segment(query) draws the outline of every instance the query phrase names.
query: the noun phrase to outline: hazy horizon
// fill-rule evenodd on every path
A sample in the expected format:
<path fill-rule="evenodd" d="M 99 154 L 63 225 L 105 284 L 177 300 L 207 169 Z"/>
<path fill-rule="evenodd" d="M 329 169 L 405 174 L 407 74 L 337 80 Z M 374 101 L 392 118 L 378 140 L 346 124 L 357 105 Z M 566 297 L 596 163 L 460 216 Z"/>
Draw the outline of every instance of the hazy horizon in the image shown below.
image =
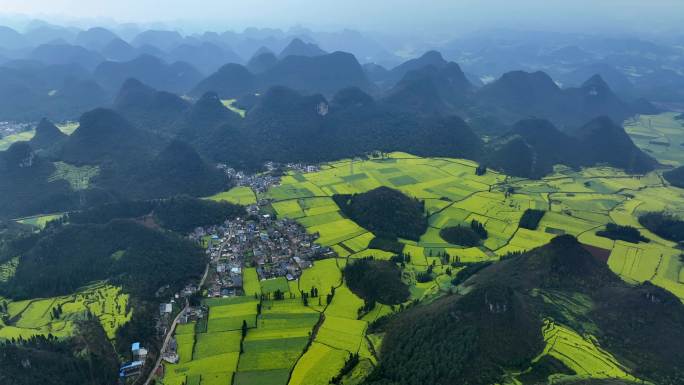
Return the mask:
<path fill-rule="evenodd" d="M 336 30 L 347 28 L 402 35 L 416 34 L 449 35 L 493 28 L 589 33 L 628 33 L 649 35 L 663 33 L 682 34 L 681 17 L 684 12 L 684 2 L 673 0 L 658 0 L 646 2 L 638 0 L 569 1 L 549 0 L 522 0 L 514 2 L 499 0 L 461 0 L 457 1 L 437 0 L 428 5 L 406 0 L 393 1 L 381 0 L 370 3 L 357 0 L 334 4 L 320 1 L 304 0 L 279 1 L 269 0 L 255 0 L 249 3 L 233 1 L 201 0 L 190 3 L 180 0 L 170 0 L 161 8 L 157 2 L 128 0 L 102 3 L 83 0 L 5 0 L 0 15 L 0 23 L 9 24 L 15 28 L 23 28 L 32 20 L 43 20 L 51 23 L 77 26 L 81 28 L 122 23 L 135 23 L 150 27 L 176 29 L 189 33 L 210 30 L 218 31 L 227 30 L 240 31 L 248 27 L 286 29 L 298 25 L 319 30 Z"/>

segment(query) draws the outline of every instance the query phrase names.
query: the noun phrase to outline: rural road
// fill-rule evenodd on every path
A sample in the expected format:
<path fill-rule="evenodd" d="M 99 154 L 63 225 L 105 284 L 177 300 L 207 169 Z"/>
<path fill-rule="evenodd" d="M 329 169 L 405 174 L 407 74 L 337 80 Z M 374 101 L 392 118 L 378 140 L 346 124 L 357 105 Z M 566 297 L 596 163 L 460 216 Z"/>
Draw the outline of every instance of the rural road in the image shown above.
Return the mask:
<path fill-rule="evenodd" d="M 145 381 L 142 385 L 149 385 L 153 377 L 156 370 L 161 363 L 162 357 L 162 352 L 165 351 L 182 314 L 189 308 L 189 303 L 187 299 L 185 301 L 185 305 L 181 311 L 177 315 L 174 319 L 167 332 L 165 337 L 156 362 Z M 211 259 L 206 265 L 204 273 L 200 282 L 198 286 L 198 289 L 202 287 L 207 278 L 209 269 L 211 264 Z"/>

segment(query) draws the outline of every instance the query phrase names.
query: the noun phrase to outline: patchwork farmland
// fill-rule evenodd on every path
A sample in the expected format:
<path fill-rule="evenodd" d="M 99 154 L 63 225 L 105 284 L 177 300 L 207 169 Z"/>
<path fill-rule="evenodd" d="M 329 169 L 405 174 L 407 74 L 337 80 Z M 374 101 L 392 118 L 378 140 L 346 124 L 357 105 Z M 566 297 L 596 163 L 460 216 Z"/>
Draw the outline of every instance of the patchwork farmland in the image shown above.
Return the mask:
<path fill-rule="evenodd" d="M 457 272 L 472 263 L 495 261 L 510 253 L 528 250 L 545 244 L 559 234 L 573 234 L 627 282 L 638 283 L 648 280 L 684 299 L 683 264 L 675 243 L 663 239 L 641 227 L 637 219 L 640 214 L 651 211 L 666 211 L 677 214 L 684 213 L 683 192 L 664 183 L 659 174 L 629 175 L 611 168 L 597 167 L 578 171 L 558 166 L 553 174 L 539 180 L 515 178 L 491 171 L 479 176 L 474 172 L 478 164 L 460 159 L 422 158 L 403 153 L 392 153 L 382 158 L 359 160 L 344 160 L 323 165 L 319 171 L 310 173 L 289 172 L 280 183 L 257 198 L 270 200 L 272 211 L 279 217 L 295 219 L 311 233 L 319 234 L 317 242 L 334 250 L 337 257 L 317 261 L 294 282 L 281 279 L 259 280 L 253 268 L 243 269 L 244 297 L 206 301 L 208 316 L 206 321 L 180 326 L 176 332 L 180 360 L 178 364 L 167 364 L 163 384 L 328 384 L 354 355 L 360 362 L 344 376 L 343 383 L 356 383 L 374 368 L 384 335 L 369 333 L 369 325 L 383 316 L 399 311 L 414 301 L 430 301 L 455 289 L 452 279 Z M 332 199 L 332 195 L 362 193 L 380 186 L 387 186 L 424 201 L 429 228 L 416 242 L 399 238 L 404 256 L 402 279 L 410 286 L 410 301 L 397 307 L 378 303 L 369 311 L 362 311 L 365 302 L 349 289 L 341 276 L 345 265 L 359 258 L 390 259 L 397 253 L 371 248 L 375 235 L 346 217 Z M 588 378 L 619 378 L 635 380 L 616 358 L 601 349 L 592 338 L 592 329 L 555 323 L 551 318 L 542 329 L 547 345 L 537 360 L 549 355 L 577 372 L 566 380 Z M 477 247 L 464 247 L 444 241 L 439 230 L 450 226 L 467 225 L 474 220 L 483 224 L 488 233 L 488 238 Z M 636 227 L 650 242 L 630 243 L 595 235 L 609 223 Z M 552 293 L 543 293 L 543 299 L 576 311 L 586 308 L 582 298 L 564 298 Z M 211 198 L 249 204 L 257 199 L 242 187 Z M 522 228 L 520 222 L 525 210 L 543 210 L 543 215 L 534 228 Z M 264 300 L 262 294 L 283 292 L 284 300 Z M 302 292 L 308 293 L 313 287 L 318 289 L 318 297 L 302 299 Z M 247 326 L 244 340 L 241 329 L 243 321 Z"/>

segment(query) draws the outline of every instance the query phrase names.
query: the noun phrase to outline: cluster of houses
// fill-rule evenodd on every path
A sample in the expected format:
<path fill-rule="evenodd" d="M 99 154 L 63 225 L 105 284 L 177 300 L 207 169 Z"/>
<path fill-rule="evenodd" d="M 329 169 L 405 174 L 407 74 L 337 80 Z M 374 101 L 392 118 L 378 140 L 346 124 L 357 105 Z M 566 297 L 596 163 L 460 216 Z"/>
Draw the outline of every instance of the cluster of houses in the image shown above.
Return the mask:
<path fill-rule="evenodd" d="M 29 130 L 33 127 L 35 127 L 35 123 L 31 122 L 32 123 L 23 123 L 7 121 L 0 121 L 0 139 L 6 136 L 17 134 Z"/>
<path fill-rule="evenodd" d="M 134 342 L 131 347 L 131 352 L 134 360 L 122 364 L 119 370 L 119 377 L 122 378 L 133 376 L 140 374 L 147 356 L 147 349 L 141 346 L 140 342 Z"/>
<path fill-rule="evenodd" d="M 303 227 L 290 219 L 273 219 L 269 214 L 249 217 L 253 219 L 238 218 L 226 221 L 220 226 L 196 230 L 193 236 L 197 238 L 201 237 L 210 239 L 206 252 L 210 257 L 210 272 L 206 284 L 209 297 L 222 297 L 242 294 L 242 268 L 255 266 L 260 280 L 278 277 L 285 277 L 289 280 L 296 280 L 306 268 L 311 267 L 313 260 L 327 257 L 333 252 L 328 248 L 315 244 L 317 235 L 307 233 Z"/>
<path fill-rule="evenodd" d="M 227 177 L 235 182 L 236 186 L 247 186 L 257 193 L 264 193 L 271 187 L 280 183 L 280 176 L 275 173 L 278 167 L 272 166 L 273 168 L 266 168 L 270 172 L 257 174 L 247 174 L 242 171 L 239 171 L 224 164 L 220 164 L 216 166 L 225 173 Z M 270 162 L 268 164 L 274 165 Z"/>
<path fill-rule="evenodd" d="M 270 161 L 263 164 L 266 172 L 255 174 L 246 174 L 242 171 L 239 171 L 224 164 L 217 165 L 217 167 L 223 171 L 227 177 L 235 182 L 237 186 L 245 186 L 249 187 L 256 193 L 264 193 L 271 187 L 280 184 L 280 177 L 284 171 L 293 171 L 301 173 L 307 173 L 319 171 L 320 169 L 318 165 L 314 165 L 299 163 L 288 163 L 284 165 Z"/>

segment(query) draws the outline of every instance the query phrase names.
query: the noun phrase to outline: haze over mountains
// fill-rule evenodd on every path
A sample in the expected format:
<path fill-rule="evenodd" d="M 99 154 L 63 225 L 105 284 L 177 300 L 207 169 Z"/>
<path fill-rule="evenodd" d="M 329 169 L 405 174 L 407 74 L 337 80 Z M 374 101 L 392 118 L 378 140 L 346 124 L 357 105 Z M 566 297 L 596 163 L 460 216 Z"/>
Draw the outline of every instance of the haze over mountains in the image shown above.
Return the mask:
<path fill-rule="evenodd" d="M 94 2 L 69 0 L 70 10 L 59 0 L 7 0 L 0 12 L 0 384 L 33 385 L 645 385 L 684 385 L 684 34 L 676 13 L 684 8 L 673 0 L 603 2 L 523 0 L 401 2 L 384 0 L 370 2 L 170 0 L 153 8 L 145 1 Z M 65 14 L 89 16 L 61 24 L 3 14 L 30 5 L 32 15 L 64 8 Z M 133 15 L 141 24 L 112 21 L 124 14 Z M 288 29 L 243 27 L 249 25 L 297 25 Z M 150 22 L 176 14 L 175 22 Z"/>
<path fill-rule="evenodd" d="M 475 89 L 500 78 L 496 85 L 487 84 L 481 99 L 505 103 L 510 108 L 517 108 L 505 94 L 527 89 L 531 97 L 544 101 L 548 109 L 561 109 L 569 103 L 571 107 L 563 112 L 572 117 L 589 103 L 583 92 L 599 92 L 594 99 L 601 99 L 615 111 L 630 112 L 629 108 L 617 104 L 606 93 L 606 87 L 629 107 L 637 102 L 641 109 L 650 107 L 640 99 L 658 103 L 682 103 L 684 78 L 681 74 L 683 55 L 676 46 L 664 41 L 652 42 L 630 37 L 614 38 L 576 34 L 535 34 L 511 31 L 490 31 L 458 37 L 439 44 L 427 43 L 417 45 L 408 54 L 390 39 L 377 40 L 373 35 L 347 30 L 333 33 L 294 28 L 288 31 L 273 29 L 248 29 L 243 32 L 209 32 L 187 35 L 171 30 L 139 30 L 133 34 L 122 26 L 110 30 L 98 26 L 81 30 L 42 23 L 20 32 L 8 27 L 0 28 L 0 83 L 6 99 L 13 102 L 0 108 L 0 119 L 75 119 L 88 109 L 111 102 L 125 79 L 132 77 L 161 90 L 198 97 L 209 88 L 207 82 L 217 83 L 211 91 L 234 95 L 243 91 L 264 90 L 270 85 L 283 85 L 307 92 L 322 92 L 328 96 L 344 86 L 359 86 L 379 98 L 398 85 L 407 73 L 430 65 L 442 70 L 446 63 L 457 63 Z M 242 80 L 229 88 L 219 82 L 233 76 Z M 518 115 L 537 114 L 537 110 L 523 108 Z M 240 67 L 224 67 L 231 63 L 245 65 L 249 73 Z M 535 101 L 521 98 L 520 103 Z M 588 83 L 597 74 L 600 78 Z M 341 55 L 338 51 L 354 55 Z"/>
<path fill-rule="evenodd" d="M 110 30 L 99 27 L 75 32 L 67 29 L 60 41 L 42 41 L 38 37 L 3 27 L 0 42 L 6 59 L 0 66 L 0 91 L 8 102 L 0 105 L 0 119 L 40 122 L 33 140 L 17 151 L 39 154 L 43 174 L 54 162 L 62 162 L 77 167 L 98 167 L 98 171 L 85 190 L 94 201 L 124 198 L 157 198 L 182 193 L 206 195 L 226 187 L 211 165 L 215 163 L 256 171 L 266 162 L 320 162 L 378 151 L 404 151 L 423 156 L 465 157 L 516 176 L 539 178 L 551 172 L 555 163 L 576 167 L 605 164 L 642 174 L 658 166 L 657 162 L 636 147 L 620 125 L 633 114 L 658 112 L 657 103 L 678 102 L 677 98 L 660 99 L 636 98 L 637 84 L 597 59 L 607 43 L 600 37 L 578 41 L 583 48 L 556 48 L 553 54 L 536 55 L 540 63 L 563 63 L 564 76 L 588 76 L 575 86 L 563 86 L 550 75 L 562 67 L 543 65 L 549 72 L 512 70 L 488 79 L 473 73 L 472 56 L 462 64 L 448 60 L 438 50 L 429 50 L 416 57 L 387 68 L 344 51 L 322 49 L 311 37 L 334 39 L 329 35 L 298 29 L 296 37 L 280 31 L 253 30 L 185 36 L 175 31 L 147 30 L 125 40 Z M 39 201 L 52 202 L 56 208 L 74 207 L 77 194 L 82 205 L 84 193 L 61 188 L 42 190 L 46 196 Z M 626 39 L 621 52 L 677 52 L 673 48 Z M 59 132 L 50 122 L 79 118 L 81 126 L 69 138 Z M 457 45 L 473 51 L 472 41 L 460 40 L 442 46 L 455 57 Z M 365 37 L 347 30 L 340 35 L 350 37 L 352 50 Z M 22 208 L 10 214 L 30 214 L 34 209 Z M 605 78 L 615 83 L 622 93 L 616 92 Z M 183 176 L 195 180 L 195 184 L 181 182 Z M 31 186 L 16 187 L 16 194 Z M 232 110 L 223 105 L 232 99 Z"/>

